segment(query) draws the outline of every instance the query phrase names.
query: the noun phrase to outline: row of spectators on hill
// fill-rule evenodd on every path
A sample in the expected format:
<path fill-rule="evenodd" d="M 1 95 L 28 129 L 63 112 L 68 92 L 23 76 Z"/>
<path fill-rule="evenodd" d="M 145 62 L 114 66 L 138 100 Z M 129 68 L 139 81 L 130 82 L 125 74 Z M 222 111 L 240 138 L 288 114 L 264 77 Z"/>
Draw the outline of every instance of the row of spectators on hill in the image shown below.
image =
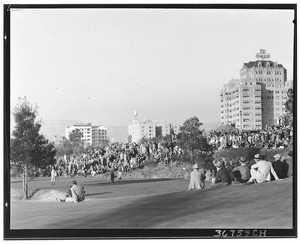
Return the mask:
<path fill-rule="evenodd" d="M 227 166 L 227 161 L 219 160 L 214 161 L 214 175 L 212 179 L 211 187 L 220 186 L 226 186 L 231 185 L 233 179 L 237 183 L 248 184 L 268 182 L 272 180 L 272 176 L 276 180 L 280 180 L 292 176 L 292 161 L 291 157 L 286 160 L 279 154 L 275 154 L 273 163 L 263 160 L 260 154 L 256 154 L 252 162 L 247 162 L 244 157 L 240 157 L 239 164 L 230 170 Z M 72 185 L 68 191 L 64 199 L 55 198 L 59 202 L 72 202 L 77 203 L 85 200 L 85 191 L 83 186 L 78 186 L 76 180 L 72 180 Z M 205 180 L 206 178 L 204 170 L 199 168 L 199 164 L 194 164 L 193 170 L 190 174 L 190 181 L 188 189 L 191 190 L 197 189 L 197 190 L 205 188 Z M 55 169 L 52 167 L 53 176 L 51 172 L 51 184 L 55 184 Z M 111 173 L 111 180 L 114 185 L 115 176 L 113 167 Z M 293 156 L 291 152 L 289 156 Z"/>
<path fill-rule="evenodd" d="M 64 176 L 89 175 L 102 174 L 108 172 L 112 169 L 122 171 L 131 171 L 137 168 L 142 168 L 147 160 L 157 163 L 163 163 L 168 164 L 177 160 L 184 152 L 178 145 L 176 139 L 171 142 L 169 141 L 164 141 L 156 143 L 155 141 L 145 142 L 139 144 L 133 143 L 116 143 L 96 149 L 89 150 L 79 155 L 66 156 L 57 158 L 55 166 L 58 176 Z M 214 149 L 248 147 L 254 147 L 283 148 L 287 147 L 292 141 L 293 132 L 292 128 L 282 127 L 269 127 L 268 129 L 258 132 L 243 132 L 239 133 L 235 132 L 221 132 L 211 131 L 204 134 L 206 137 L 208 142 Z"/>
<path fill-rule="evenodd" d="M 238 163 L 234 164 L 230 161 L 222 160 L 215 160 L 213 164 L 214 164 L 214 170 L 213 170 L 216 181 L 221 182 L 226 182 L 230 184 L 233 179 L 237 183 L 244 183 L 251 184 L 255 182 L 260 183 L 267 181 L 282 179 L 289 177 L 293 175 L 293 169 L 292 158 L 293 154 L 291 150 L 286 158 L 280 154 L 274 155 L 274 159 L 272 162 L 266 161 L 262 155 L 258 154 L 255 155 L 253 161 L 248 161 L 242 156 Z M 218 177 L 219 168 L 220 169 L 224 168 L 223 175 L 225 178 L 222 179 L 221 173 Z M 230 177 L 226 180 L 226 173 Z"/>
<path fill-rule="evenodd" d="M 269 126 L 266 130 L 256 131 L 242 131 L 244 132 L 236 131 L 227 132 L 217 131 L 212 131 L 205 133 L 208 143 L 214 148 L 219 150 L 225 148 L 242 148 L 257 147 L 269 149 L 274 149 L 276 148 L 283 149 L 289 146 L 292 142 L 293 135 L 293 131 L 292 127 L 274 126 Z"/>
<path fill-rule="evenodd" d="M 288 156 L 290 156 L 286 158 L 279 154 L 274 155 L 274 161 L 270 162 L 263 159 L 262 155 L 256 154 L 252 161 L 248 161 L 243 157 L 241 157 L 238 163 L 234 164 L 223 159 L 218 159 L 213 162 L 213 166 L 211 170 L 212 174 L 212 187 L 217 186 L 227 186 L 232 184 L 232 182 L 239 184 L 248 184 L 268 182 L 272 180 L 278 180 L 293 176 L 293 160 L 292 158 L 293 154 L 291 150 Z M 205 172 L 204 168 L 200 169 L 197 163 L 193 167 L 194 170 L 190 173 L 190 179 L 189 190 L 198 189 L 203 189 L 205 185 L 206 172 Z"/>
<path fill-rule="evenodd" d="M 127 171 L 131 171 L 137 168 L 142 168 L 146 160 L 150 160 L 156 163 L 163 162 L 168 164 L 175 160 L 175 157 L 181 154 L 182 152 L 178 146 L 168 142 L 152 143 L 149 142 L 140 144 L 132 143 L 112 144 L 108 146 L 97 149 L 87 150 L 86 152 L 79 155 L 74 155 L 57 158 L 56 164 L 54 165 L 58 176 L 66 176 L 85 175 L 83 176 L 105 173 L 110 171 L 112 167 L 116 170 Z"/>

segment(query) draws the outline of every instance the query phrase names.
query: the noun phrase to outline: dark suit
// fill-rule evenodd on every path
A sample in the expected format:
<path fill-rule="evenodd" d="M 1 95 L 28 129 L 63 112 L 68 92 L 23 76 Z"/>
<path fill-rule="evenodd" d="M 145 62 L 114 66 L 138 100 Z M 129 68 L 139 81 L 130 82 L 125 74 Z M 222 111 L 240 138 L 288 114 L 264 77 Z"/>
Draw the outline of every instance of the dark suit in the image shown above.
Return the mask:
<path fill-rule="evenodd" d="M 230 185 L 231 183 L 231 179 L 229 174 L 225 168 L 223 167 L 219 169 L 216 174 L 216 179 L 215 183 L 217 184 L 218 183 L 224 183 Z"/>
<path fill-rule="evenodd" d="M 292 159 L 291 157 L 287 159 L 286 162 L 287 163 L 289 167 L 288 170 L 287 177 L 291 177 L 293 174 L 293 157 Z"/>
<path fill-rule="evenodd" d="M 287 177 L 288 169 L 289 169 L 289 165 L 287 163 L 280 160 L 278 160 L 273 162 L 272 161 L 272 165 L 279 178 L 282 179 Z M 271 180 L 274 180 L 273 174 Z"/>

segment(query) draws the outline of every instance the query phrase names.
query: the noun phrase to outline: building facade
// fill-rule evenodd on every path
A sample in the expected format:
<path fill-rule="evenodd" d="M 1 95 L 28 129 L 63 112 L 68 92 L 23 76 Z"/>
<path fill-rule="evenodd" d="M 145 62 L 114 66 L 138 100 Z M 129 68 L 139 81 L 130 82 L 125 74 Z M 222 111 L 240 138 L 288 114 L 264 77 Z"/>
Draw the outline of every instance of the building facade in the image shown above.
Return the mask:
<path fill-rule="evenodd" d="M 178 134 L 179 130 L 179 125 L 172 123 L 170 123 L 164 120 L 153 120 L 145 119 L 145 120 L 141 122 L 136 118 L 133 120 L 133 124 L 128 126 L 128 133 L 129 137 L 128 142 L 133 142 L 138 143 L 142 138 L 149 139 L 158 137 L 163 136 L 170 135 L 173 130 L 173 134 Z"/>
<path fill-rule="evenodd" d="M 108 139 L 107 132 L 107 128 L 104 126 L 103 125 L 99 126 L 94 126 L 90 123 L 86 123 L 88 124 L 79 124 L 71 126 L 66 128 L 66 138 L 69 139 L 69 133 L 77 129 L 79 129 L 82 133 L 83 135 L 81 139 L 82 143 L 89 145 L 97 146 L 101 145 L 101 144 L 103 141 Z"/>
<path fill-rule="evenodd" d="M 236 127 L 242 130 L 260 130 L 265 128 L 266 126 L 280 124 L 280 119 L 285 113 L 285 102 L 287 98 L 287 91 L 290 86 L 290 82 L 287 82 L 287 71 L 282 65 L 272 61 L 266 60 L 258 60 L 245 63 L 240 71 L 240 79 L 236 80 L 232 80 L 225 84 L 220 93 L 221 109 L 221 124 L 232 124 Z"/>
<path fill-rule="evenodd" d="M 237 128 L 243 130 L 262 130 L 261 109 L 261 86 L 257 84 L 253 83 L 250 85 L 241 83 L 239 80 L 231 80 L 229 83 L 224 85 L 224 87 L 221 91 L 220 98 L 221 96 L 221 124 L 232 124 Z"/>

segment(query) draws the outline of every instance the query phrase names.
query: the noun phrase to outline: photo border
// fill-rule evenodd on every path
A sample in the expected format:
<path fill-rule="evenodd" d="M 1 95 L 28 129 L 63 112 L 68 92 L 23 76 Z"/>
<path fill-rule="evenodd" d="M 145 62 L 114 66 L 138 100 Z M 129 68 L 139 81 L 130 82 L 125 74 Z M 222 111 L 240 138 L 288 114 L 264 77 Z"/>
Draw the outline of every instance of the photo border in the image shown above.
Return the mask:
<path fill-rule="evenodd" d="M 245 236 L 230 236 L 228 233 L 233 230 L 237 233 L 240 229 L 221 229 L 220 236 L 218 230 L 214 229 L 75 229 L 46 229 L 10 230 L 10 166 L 9 162 L 10 148 L 10 82 L 10 16 L 11 9 L 103 9 L 107 8 L 116 9 L 237 9 L 270 10 L 294 10 L 294 51 L 293 76 L 294 98 L 294 123 L 293 162 L 294 172 L 297 172 L 297 93 L 297 30 L 296 26 L 297 14 L 297 4 L 5 4 L 3 9 L 4 13 L 4 107 L 4 135 L 4 162 L 3 166 L 4 172 L 4 200 L 3 204 L 4 208 L 4 240 L 22 240 L 49 239 L 53 240 L 68 239 L 187 239 L 210 238 L 222 239 L 245 238 Z M 293 229 L 248 229 L 252 234 L 249 238 L 258 238 L 262 237 L 277 238 L 297 237 L 297 173 L 293 177 Z M 253 233 L 262 233 L 262 235 L 254 235 Z M 245 229 L 240 230 L 245 232 Z"/>

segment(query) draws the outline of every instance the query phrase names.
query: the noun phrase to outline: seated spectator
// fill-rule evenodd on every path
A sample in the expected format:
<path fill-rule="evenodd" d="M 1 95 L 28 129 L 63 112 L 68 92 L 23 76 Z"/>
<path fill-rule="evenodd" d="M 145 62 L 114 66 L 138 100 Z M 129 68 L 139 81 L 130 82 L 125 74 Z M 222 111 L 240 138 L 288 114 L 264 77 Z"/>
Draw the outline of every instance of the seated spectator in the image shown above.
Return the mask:
<path fill-rule="evenodd" d="M 226 167 L 224 166 L 224 162 L 221 160 L 216 159 L 213 161 L 212 172 L 212 176 L 215 177 L 217 172 L 217 169 L 216 164 L 218 164 L 222 167 Z"/>
<path fill-rule="evenodd" d="M 65 199 L 61 199 L 57 198 L 55 199 L 59 202 L 72 202 L 76 203 L 81 202 L 85 200 L 85 194 L 84 187 L 77 185 L 76 179 L 72 181 L 72 186 L 70 187 L 71 195 L 69 191 L 68 192 Z"/>
<path fill-rule="evenodd" d="M 239 161 L 241 165 L 234 168 L 232 171 L 233 176 L 237 182 L 242 183 L 246 183 L 250 178 L 250 170 L 244 157 L 241 157 Z"/>
<path fill-rule="evenodd" d="M 257 154 L 256 153 L 255 158 L 256 163 L 252 165 L 250 171 L 251 177 L 247 183 L 247 184 L 251 184 L 255 182 L 260 183 L 262 183 L 266 181 L 270 181 L 271 179 L 271 174 L 274 175 L 275 179 L 278 180 L 280 180 L 279 179 L 271 163 L 271 162 L 266 161 L 261 159 L 261 157 L 259 154 Z"/>
<path fill-rule="evenodd" d="M 287 177 L 291 177 L 293 174 L 293 151 L 291 150 L 288 154 L 288 158 L 286 159 L 286 163 L 287 163 L 289 167 L 288 170 Z"/>
<path fill-rule="evenodd" d="M 254 157 L 254 159 L 248 162 L 248 166 L 251 168 L 252 165 L 256 164 L 260 157 L 260 155 L 259 154 L 255 154 Z"/>
<path fill-rule="evenodd" d="M 212 180 L 213 185 L 212 186 L 218 185 L 227 186 L 231 184 L 231 179 L 229 174 L 225 168 L 223 167 L 223 163 L 221 161 L 217 161 L 217 163 L 215 165 L 217 169 L 217 172 L 215 176 Z"/>
<path fill-rule="evenodd" d="M 194 170 L 190 173 L 190 179 L 189 190 L 198 189 L 204 189 L 205 185 L 205 178 L 206 178 L 203 171 L 201 172 L 200 173 L 198 164 L 195 164 L 193 167 Z"/>
<path fill-rule="evenodd" d="M 289 166 L 286 162 L 282 160 L 282 156 L 280 154 L 276 154 L 274 157 L 275 161 L 271 163 L 277 175 L 280 179 L 286 178 L 288 173 Z M 272 174 L 271 180 L 274 180 L 274 178 Z"/>

